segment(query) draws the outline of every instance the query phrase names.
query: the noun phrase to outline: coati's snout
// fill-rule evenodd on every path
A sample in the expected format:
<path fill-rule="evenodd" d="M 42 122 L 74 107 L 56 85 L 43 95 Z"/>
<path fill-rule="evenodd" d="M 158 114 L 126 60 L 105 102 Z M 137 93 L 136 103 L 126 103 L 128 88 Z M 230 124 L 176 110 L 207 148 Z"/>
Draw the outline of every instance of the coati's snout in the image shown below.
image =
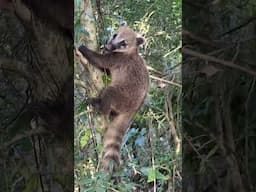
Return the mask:
<path fill-rule="evenodd" d="M 119 41 L 114 38 L 111 40 L 106 44 L 104 45 L 106 46 L 104 46 L 107 51 L 113 51 L 111 52 L 118 50 L 124 49 L 126 48 L 128 44 L 126 40 Z"/>

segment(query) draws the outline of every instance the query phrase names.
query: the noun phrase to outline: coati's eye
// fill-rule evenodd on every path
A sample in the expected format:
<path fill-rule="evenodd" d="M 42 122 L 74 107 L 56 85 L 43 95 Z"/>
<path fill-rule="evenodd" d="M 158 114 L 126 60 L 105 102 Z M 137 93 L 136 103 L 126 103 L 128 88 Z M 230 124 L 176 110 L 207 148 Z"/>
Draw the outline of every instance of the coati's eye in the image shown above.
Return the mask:
<path fill-rule="evenodd" d="M 121 48 L 121 49 L 126 47 L 128 44 L 126 40 L 123 40 L 119 42 L 117 47 L 118 49 Z"/>
<path fill-rule="evenodd" d="M 120 42 L 119 45 L 120 46 L 126 46 L 128 44 L 126 40 L 124 40 Z"/>
<path fill-rule="evenodd" d="M 113 39 L 115 39 L 117 36 L 117 34 L 114 34 L 112 38 Z"/>

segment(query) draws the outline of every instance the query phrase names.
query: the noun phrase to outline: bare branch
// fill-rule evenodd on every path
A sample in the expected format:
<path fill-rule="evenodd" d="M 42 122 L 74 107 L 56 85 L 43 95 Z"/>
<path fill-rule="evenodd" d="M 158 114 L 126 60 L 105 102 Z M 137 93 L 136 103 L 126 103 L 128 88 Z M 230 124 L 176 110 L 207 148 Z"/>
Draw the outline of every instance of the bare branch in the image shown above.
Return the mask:
<path fill-rule="evenodd" d="M 171 81 L 166 80 L 152 75 L 150 75 L 150 78 L 160 81 L 164 82 L 168 84 L 176 86 L 180 88 L 182 87 L 181 84 Z"/>
<path fill-rule="evenodd" d="M 245 72 L 251 75 L 256 76 L 256 72 L 241 66 L 233 63 L 234 62 L 227 61 L 211 56 L 198 52 L 194 51 L 190 49 L 184 48 L 181 49 L 182 53 L 184 53 L 188 55 L 192 56 L 205 60 L 213 62 L 224 65 L 225 66 L 232 68 L 237 69 L 241 71 Z"/>
<path fill-rule="evenodd" d="M 48 132 L 44 129 L 40 128 L 39 129 L 35 129 L 31 130 L 28 131 L 23 134 L 20 134 L 16 136 L 12 139 L 9 141 L 8 141 L 1 146 L 0 145 L 0 150 L 2 150 L 9 147 L 11 145 L 25 138 L 30 137 L 35 135 L 39 135 L 43 133 L 44 133 Z"/>

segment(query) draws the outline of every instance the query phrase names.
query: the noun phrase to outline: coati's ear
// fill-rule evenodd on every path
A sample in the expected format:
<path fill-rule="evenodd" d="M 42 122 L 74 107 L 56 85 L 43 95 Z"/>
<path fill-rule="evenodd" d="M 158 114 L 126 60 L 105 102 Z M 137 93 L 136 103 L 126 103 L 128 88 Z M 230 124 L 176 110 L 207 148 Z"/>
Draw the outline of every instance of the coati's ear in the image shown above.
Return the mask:
<path fill-rule="evenodd" d="M 137 35 L 136 40 L 137 46 L 141 45 L 145 43 L 145 38 L 138 34 Z"/>
<path fill-rule="evenodd" d="M 120 26 L 127 26 L 127 22 L 123 20 L 123 21 L 120 22 Z"/>

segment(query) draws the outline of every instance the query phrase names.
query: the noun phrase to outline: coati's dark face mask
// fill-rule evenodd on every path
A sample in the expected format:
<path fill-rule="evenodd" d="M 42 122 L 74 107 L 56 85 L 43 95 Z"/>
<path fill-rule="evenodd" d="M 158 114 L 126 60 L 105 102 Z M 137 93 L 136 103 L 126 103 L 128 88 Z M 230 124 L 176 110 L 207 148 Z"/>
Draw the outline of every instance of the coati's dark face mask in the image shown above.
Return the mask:
<path fill-rule="evenodd" d="M 145 39 L 136 33 L 131 29 L 125 26 L 121 26 L 117 32 L 117 33 L 114 34 L 105 45 L 104 47 L 107 51 L 112 52 L 125 52 L 129 53 L 137 49 L 138 46 L 144 43 Z"/>
<path fill-rule="evenodd" d="M 109 40 L 105 46 L 105 48 L 109 51 L 124 50 L 126 47 L 127 49 L 128 44 L 127 40 L 119 40 L 115 37 L 117 37 L 117 34 L 114 34 L 111 39 L 112 40 Z"/>

